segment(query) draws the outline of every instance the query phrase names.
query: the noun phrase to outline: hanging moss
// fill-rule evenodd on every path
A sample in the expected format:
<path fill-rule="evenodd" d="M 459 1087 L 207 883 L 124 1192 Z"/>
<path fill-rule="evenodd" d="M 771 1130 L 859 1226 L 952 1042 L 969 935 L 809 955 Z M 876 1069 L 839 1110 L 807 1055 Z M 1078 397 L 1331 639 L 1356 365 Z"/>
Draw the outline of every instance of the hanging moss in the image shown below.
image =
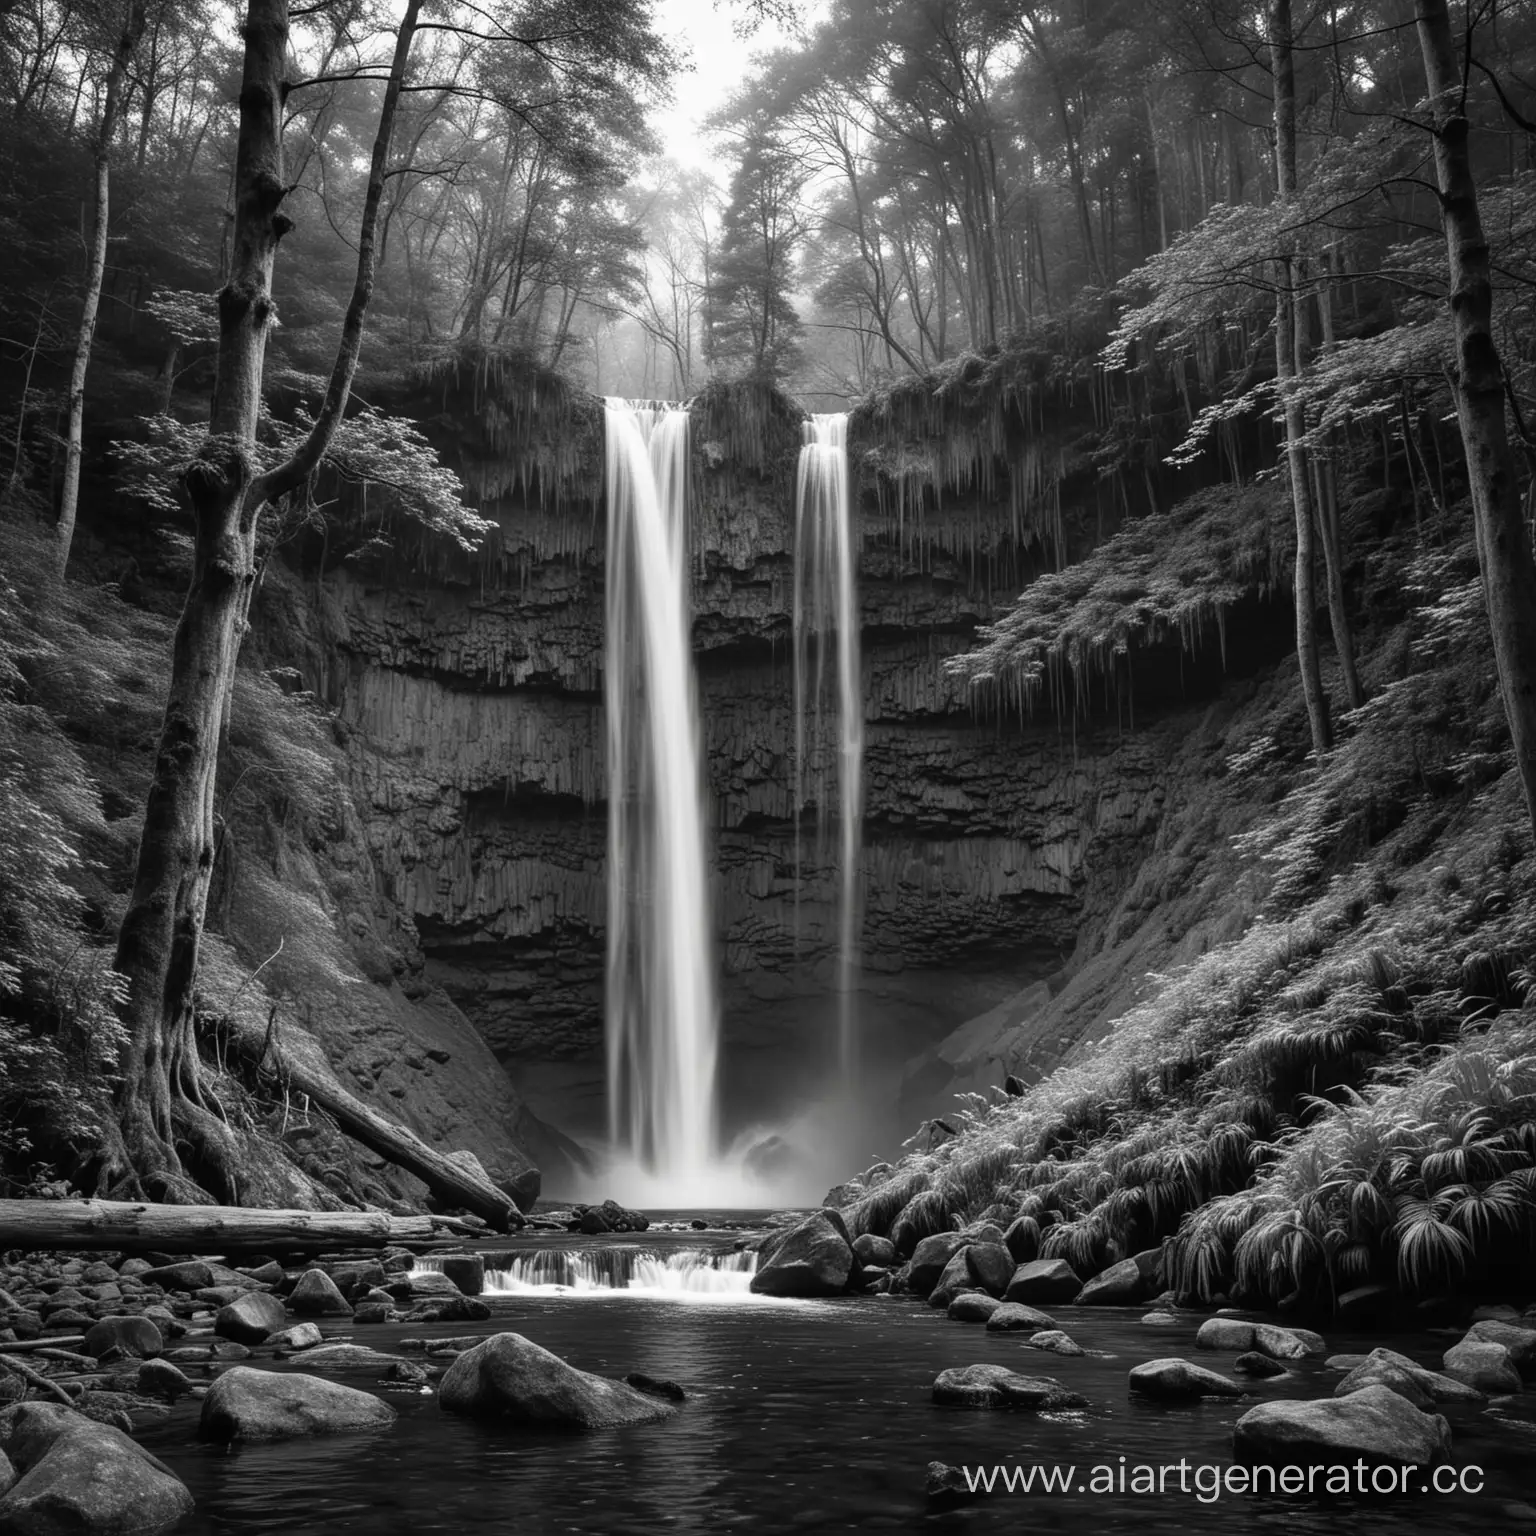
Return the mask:
<path fill-rule="evenodd" d="M 801 443 L 805 412 L 772 383 L 763 381 L 711 379 L 690 403 L 692 439 L 697 466 L 707 471 L 744 471 L 777 484 L 792 484 Z"/>

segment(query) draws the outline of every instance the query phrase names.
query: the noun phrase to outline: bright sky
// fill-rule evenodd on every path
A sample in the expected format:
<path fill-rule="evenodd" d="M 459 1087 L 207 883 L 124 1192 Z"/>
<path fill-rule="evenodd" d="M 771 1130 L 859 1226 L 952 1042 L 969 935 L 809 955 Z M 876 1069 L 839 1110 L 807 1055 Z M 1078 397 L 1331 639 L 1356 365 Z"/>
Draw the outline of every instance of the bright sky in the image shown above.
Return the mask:
<path fill-rule="evenodd" d="M 736 37 L 732 24 L 746 12 L 741 0 L 722 0 L 717 8 L 713 0 L 657 0 L 655 12 L 661 33 L 684 44 L 692 57 L 694 69 L 677 77 L 674 104 L 654 119 L 667 155 L 686 165 L 707 166 L 716 158 L 699 125 L 712 112 L 723 105 L 748 72 L 751 56 L 786 40 L 784 32 L 767 23 L 749 40 Z"/>

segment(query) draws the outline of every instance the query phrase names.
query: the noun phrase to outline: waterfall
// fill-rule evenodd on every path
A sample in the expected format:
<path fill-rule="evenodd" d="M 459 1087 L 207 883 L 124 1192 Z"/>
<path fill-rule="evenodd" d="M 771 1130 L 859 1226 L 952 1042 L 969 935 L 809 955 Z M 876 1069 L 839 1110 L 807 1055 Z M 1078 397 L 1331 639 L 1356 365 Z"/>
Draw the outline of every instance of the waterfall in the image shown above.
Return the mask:
<path fill-rule="evenodd" d="M 756 1264 L 756 1253 L 688 1249 L 665 1254 L 631 1245 L 592 1248 L 543 1249 L 515 1257 L 508 1268 L 487 1271 L 486 1294 L 514 1294 L 555 1290 L 604 1293 L 629 1292 L 699 1296 L 747 1296 Z"/>
<path fill-rule="evenodd" d="M 847 413 L 816 414 L 804 425 L 797 477 L 794 562 L 793 645 L 795 717 L 794 787 L 797 881 L 800 858 L 799 816 L 808 796 L 815 796 L 819 845 L 825 846 L 830 815 L 826 765 L 835 758 L 838 793 L 836 818 L 839 837 L 837 969 L 839 1062 L 845 1082 L 851 1078 L 857 1059 L 856 983 L 859 958 L 862 809 L 863 702 L 861 689 L 855 535 L 847 455 Z"/>
<path fill-rule="evenodd" d="M 605 676 L 609 821 L 606 1016 L 609 1128 L 612 1142 L 651 1179 L 677 1193 L 698 1187 L 715 1160 L 717 1023 L 706 866 L 702 756 L 690 637 L 687 534 L 688 412 L 678 407 L 609 400 L 606 404 L 607 503 Z"/>

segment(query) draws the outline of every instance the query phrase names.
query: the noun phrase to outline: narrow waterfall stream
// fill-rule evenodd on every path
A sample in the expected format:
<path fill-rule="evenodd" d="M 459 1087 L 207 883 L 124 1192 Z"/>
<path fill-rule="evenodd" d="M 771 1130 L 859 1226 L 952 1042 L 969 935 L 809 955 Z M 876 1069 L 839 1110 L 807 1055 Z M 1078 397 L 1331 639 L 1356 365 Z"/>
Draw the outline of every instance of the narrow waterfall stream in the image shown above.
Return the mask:
<path fill-rule="evenodd" d="M 691 651 L 687 544 L 688 412 L 682 407 L 611 400 L 605 402 L 608 518 L 605 667 L 609 822 L 606 1017 L 609 1130 L 614 1146 L 673 1200 L 687 1199 L 714 1164 L 717 1137 L 716 1072 L 718 1028 L 705 851 L 705 819 L 697 694 Z"/>
<path fill-rule="evenodd" d="M 861 680 L 856 541 L 849 484 L 846 413 L 815 414 L 805 423 L 797 476 L 794 564 L 793 647 L 795 719 L 794 798 L 797 867 L 801 856 L 798 817 L 809 799 L 816 807 L 818 854 L 830 843 L 829 828 L 834 820 L 830 791 L 831 769 L 836 769 L 838 1058 L 844 1082 L 851 1079 L 858 1057 L 857 980 L 859 954 L 864 718 Z"/>

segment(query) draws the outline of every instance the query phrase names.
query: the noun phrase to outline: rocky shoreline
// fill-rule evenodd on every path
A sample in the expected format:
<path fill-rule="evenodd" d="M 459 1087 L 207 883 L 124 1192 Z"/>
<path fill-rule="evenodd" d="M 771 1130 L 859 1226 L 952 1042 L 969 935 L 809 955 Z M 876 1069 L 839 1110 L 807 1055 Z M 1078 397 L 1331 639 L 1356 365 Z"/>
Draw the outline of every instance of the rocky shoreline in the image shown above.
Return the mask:
<path fill-rule="evenodd" d="M 364 1430 L 387 1431 L 397 1417 L 392 1395 L 434 1393 L 442 1413 L 497 1421 L 509 1428 L 583 1431 L 662 1421 L 687 1408 L 682 1385 L 637 1371 L 622 1379 L 581 1371 L 517 1331 L 486 1331 L 496 1312 L 483 1287 L 505 1252 L 467 1244 L 423 1258 L 411 1248 L 241 1258 L 41 1253 L 0 1255 L 0 1528 L 18 1533 L 150 1531 L 181 1521 L 194 1507 L 187 1487 L 134 1439 L 188 1398 L 199 1402 L 198 1436 L 231 1445 Z M 721 1246 L 757 1249 L 751 1290 L 762 1297 L 888 1297 L 921 1300 L 954 1328 L 963 1361 L 940 1370 L 928 1391 L 939 1408 L 1099 1414 L 1104 1408 L 1073 1386 L 1073 1358 L 1106 1356 L 1093 1347 L 1091 1308 L 1142 1308 L 1149 1348 L 1127 1371 L 1129 1396 L 1173 1406 L 1214 1398 L 1241 1400 L 1246 1408 L 1231 1432 L 1234 1463 L 1278 1467 L 1361 1462 L 1368 1467 L 1440 1466 L 1452 1458 L 1451 1408 L 1525 1421 L 1518 1399 L 1536 1372 L 1536 1308 L 1480 1307 L 1425 1341 L 1442 1357 L 1437 1370 L 1389 1348 L 1337 1355 L 1317 1332 L 1228 1307 L 1203 1316 L 1193 1342 L 1206 1364 L 1158 1350 L 1156 1329 L 1193 1323 L 1195 1314 L 1157 1286 L 1157 1268 L 1143 1256 L 1083 1282 L 1063 1260 L 1018 1259 L 993 1223 L 923 1238 L 904 1261 L 889 1238 L 850 1234 L 838 1211 L 826 1207 L 747 1237 L 720 1229 Z M 995 1360 L 963 1362 L 967 1326 L 1052 1358 L 1052 1375 Z M 1302 1363 L 1320 1362 L 1339 1378 L 1327 1397 L 1265 1399 L 1264 1391 Z M 929 1465 L 926 1496 L 945 1504 L 976 1497 L 954 1466 Z M 372 1348 L 363 1329 L 385 1323 L 422 1325 L 387 1349 Z M 1072 1307 L 1069 1329 L 1046 1308 Z M 577 1215 L 573 1243 L 589 1237 Z M 570 1213 L 547 1223 L 565 1232 Z M 617 1232 L 646 1231 L 634 1220 Z"/>

